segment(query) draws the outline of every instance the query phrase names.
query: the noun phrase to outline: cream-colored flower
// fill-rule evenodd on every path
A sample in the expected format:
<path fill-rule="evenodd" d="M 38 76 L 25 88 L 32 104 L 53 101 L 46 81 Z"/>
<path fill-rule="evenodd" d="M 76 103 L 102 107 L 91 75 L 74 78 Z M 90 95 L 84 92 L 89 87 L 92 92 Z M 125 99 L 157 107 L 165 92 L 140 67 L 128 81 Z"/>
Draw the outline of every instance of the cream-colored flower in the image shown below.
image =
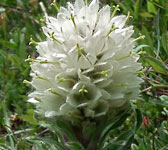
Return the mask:
<path fill-rule="evenodd" d="M 107 5 L 100 9 L 99 8 L 99 0 L 93 0 L 88 7 L 82 0 L 76 0 L 75 4 L 67 3 L 67 8 L 61 7 L 57 17 L 50 17 L 46 18 L 46 27 L 43 27 L 43 31 L 47 38 L 46 41 L 38 43 L 37 48 L 39 55 L 31 64 L 32 74 L 31 72 L 32 79 L 31 83 L 35 90 L 28 96 L 30 97 L 29 101 L 37 105 L 37 112 L 44 117 L 55 118 L 60 118 L 74 122 L 89 118 L 97 118 L 107 114 L 111 115 L 128 105 L 130 101 L 136 99 L 139 93 L 140 83 L 143 81 L 137 76 L 136 72 L 142 68 L 140 63 L 137 62 L 138 58 L 132 51 L 135 44 L 134 39 L 131 37 L 134 31 L 132 26 L 126 26 L 126 16 L 122 15 L 118 16 L 110 16 L 110 7 Z"/>

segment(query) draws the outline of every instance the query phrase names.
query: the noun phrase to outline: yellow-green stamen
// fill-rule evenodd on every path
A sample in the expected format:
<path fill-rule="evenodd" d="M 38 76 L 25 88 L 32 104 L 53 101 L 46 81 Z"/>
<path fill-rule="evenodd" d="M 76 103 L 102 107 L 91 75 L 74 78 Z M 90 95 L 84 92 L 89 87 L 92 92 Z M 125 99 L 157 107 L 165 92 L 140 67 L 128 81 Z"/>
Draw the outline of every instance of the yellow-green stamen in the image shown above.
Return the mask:
<path fill-rule="evenodd" d="M 88 93 L 88 89 L 87 91 L 84 84 L 81 89 L 80 88 L 79 93 L 84 93 L 82 94 L 87 93 Z"/>
<path fill-rule="evenodd" d="M 30 45 L 35 44 L 33 45 L 38 45 L 38 42 L 34 41 L 31 37 L 30 40 L 29 46 Z"/>
<path fill-rule="evenodd" d="M 114 8 L 114 10 L 111 16 L 111 18 L 114 17 L 117 11 L 120 11 L 119 6 L 118 4 L 117 6 L 113 6 Z"/>

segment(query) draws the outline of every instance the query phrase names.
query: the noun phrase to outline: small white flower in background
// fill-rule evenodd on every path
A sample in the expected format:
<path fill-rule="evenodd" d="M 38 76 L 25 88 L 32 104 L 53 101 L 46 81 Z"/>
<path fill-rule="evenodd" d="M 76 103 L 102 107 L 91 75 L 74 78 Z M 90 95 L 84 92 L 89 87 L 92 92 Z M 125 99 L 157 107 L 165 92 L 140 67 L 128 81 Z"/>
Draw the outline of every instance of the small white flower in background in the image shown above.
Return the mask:
<path fill-rule="evenodd" d="M 132 26 L 127 26 L 125 25 L 127 17 L 123 15 L 117 16 L 110 15 L 110 7 L 107 5 L 100 9 L 99 8 L 99 0 L 93 0 L 88 6 L 81 0 L 76 0 L 74 5 L 68 2 L 67 8 L 61 7 L 59 12 L 56 18 L 50 16 L 46 18 L 46 27 L 43 27 L 43 32 L 48 37 L 46 41 L 38 43 L 37 48 L 39 55 L 36 59 L 32 61 L 31 66 L 32 71 L 31 75 L 33 79 L 31 83 L 35 90 L 28 96 L 30 97 L 29 102 L 35 103 L 37 107 L 37 112 L 44 117 L 53 118 L 60 118 L 74 122 L 82 121 L 87 118 L 95 119 L 105 115 L 113 116 L 120 110 L 129 106 L 129 101 L 137 98 L 139 93 L 140 83 L 142 83 L 142 79 L 137 76 L 136 72 L 142 68 L 140 63 L 137 62 L 138 58 L 139 57 L 132 52 L 136 41 L 131 37 L 134 31 Z"/>

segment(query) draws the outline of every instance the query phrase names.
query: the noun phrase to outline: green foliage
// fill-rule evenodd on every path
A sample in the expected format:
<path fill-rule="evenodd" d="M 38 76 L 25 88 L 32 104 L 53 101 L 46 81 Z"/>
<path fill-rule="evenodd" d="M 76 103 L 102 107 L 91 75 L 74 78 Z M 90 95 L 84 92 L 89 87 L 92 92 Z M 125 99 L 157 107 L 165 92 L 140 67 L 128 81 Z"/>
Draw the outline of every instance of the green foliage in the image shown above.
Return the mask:
<path fill-rule="evenodd" d="M 30 89 L 29 85 L 22 84 L 24 79 L 30 80 L 29 73 L 30 70 L 29 65 L 25 60 L 29 55 L 32 58 L 37 56 L 35 46 L 29 44 L 31 38 L 36 41 L 41 41 L 45 39 L 45 37 L 42 33 L 41 28 L 44 24 L 43 19 L 43 13 L 40 7 L 38 0 L 20 1 L 22 0 L 1 0 L 0 3 L 0 84 L 0 150 L 26 150 L 30 149 L 37 150 L 63 150 L 67 147 L 69 147 L 73 150 L 82 150 L 83 148 L 81 144 L 76 140 L 70 128 L 65 124 L 58 122 L 57 126 L 62 129 L 63 133 L 68 133 L 68 138 L 72 139 L 66 143 L 64 143 L 64 137 L 52 126 L 40 121 L 40 119 L 36 117 L 32 105 L 26 102 L 27 98 L 27 94 Z M 114 122 L 109 122 L 102 133 L 99 148 L 101 150 L 124 150 L 128 149 L 135 150 L 166 150 L 168 146 L 168 59 L 168 0 L 125 0 L 105 1 L 102 0 L 102 5 L 109 4 L 113 10 L 112 6 L 118 4 L 121 10 L 117 13 L 122 13 L 127 14 L 128 10 L 133 19 L 130 16 L 128 23 L 134 25 L 135 32 L 134 36 L 138 37 L 140 32 L 146 38 L 138 41 L 137 42 L 139 46 L 135 48 L 135 52 L 139 53 L 141 57 L 139 61 L 143 64 L 144 68 L 139 74 L 145 81 L 142 87 L 141 97 L 137 101 L 133 103 L 133 108 L 128 119 L 126 113 L 119 119 Z M 47 9 L 48 14 L 56 15 L 60 6 L 66 6 L 66 1 L 62 0 L 57 3 L 49 0 L 48 1 L 42 0 Z M 98 133 L 94 125 L 89 128 L 85 128 L 84 132 L 87 137 L 95 134 L 92 142 L 94 143 Z M 123 125 L 119 126 L 122 121 Z"/>
<path fill-rule="evenodd" d="M 157 59 L 153 57 L 145 57 L 144 60 L 150 64 L 156 72 L 164 74 L 164 75 L 168 75 L 168 68 L 164 63 Z"/>

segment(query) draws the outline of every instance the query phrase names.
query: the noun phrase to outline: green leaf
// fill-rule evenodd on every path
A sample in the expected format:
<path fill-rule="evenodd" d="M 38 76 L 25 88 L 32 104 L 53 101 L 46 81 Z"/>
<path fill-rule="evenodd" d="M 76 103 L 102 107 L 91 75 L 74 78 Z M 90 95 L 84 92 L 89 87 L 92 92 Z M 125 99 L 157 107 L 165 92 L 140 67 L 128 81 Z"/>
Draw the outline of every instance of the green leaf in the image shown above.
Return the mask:
<path fill-rule="evenodd" d="M 22 33 L 19 34 L 20 39 L 19 43 L 18 56 L 22 58 L 24 61 L 27 57 L 26 49 L 25 42 L 25 35 Z"/>
<path fill-rule="evenodd" d="M 164 63 L 157 59 L 153 57 L 145 57 L 144 60 L 150 64 L 156 72 L 161 73 L 165 75 L 167 75 L 168 73 L 168 69 L 166 65 Z"/>
<path fill-rule="evenodd" d="M 148 103 L 155 105 L 159 105 L 164 107 L 168 107 L 168 102 L 163 100 L 154 99 L 150 99 L 149 98 Z M 142 101 L 147 102 L 145 100 L 141 99 Z M 160 98 L 161 98 L 161 97 L 160 96 Z"/>
<path fill-rule="evenodd" d="M 60 130 L 67 136 L 69 140 L 76 141 L 77 140 L 75 134 L 74 136 L 74 132 L 70 126 L 65 123 L 61 121 L 57 121 L 57 125 Z"/>
<path fill-rule="evenodd" d="M 161 97 L 160 95 L 161 103 L 163 103 L 163 105 L 168 107 L 168 96 L 164 95 L 162 95 Z"/>
<path fill-rule="evenodd" d="M 165 51 L 165 52 L 167 55 L 168 57 L 168 37 L 167 33 L 163 33 L 162 36 L 162 45 Z"/>
<path fill-rule="evenodd" d="M 83 146 L 79 143 L 75 142 L 67 142 L 66 145 L 73 150 L 84 150 Z"/>
<path fill-rule="evenodd" d="M 65 150 L 65 147 L 62 146 L 61 143 L 57 142 L 53 137 L 43 137 L 45 138 L 33 136 L 28 136 L 30 137 L 27 137 L 24 139 L 30 142 L 36 146 L 37 144 L 37 146 L 41 145 L 43 146 L 39 148 L 42 148 L 38 150 L 41 150 L 43 149 L 50 150 L 48 149 L 53 150 Z"/>
<path fill-rule="evenodd" d="M 153 2 L 147 1 L 147 6 L 148 12 L 152 13 L 157 14 L 157 13 L 155 6 L 151 3 Z"/>
<path fill-rule="evenodd" d="M 135 135 L 137 130 L 138 130 L 142 123 L 142 115 L 140 110 L 138 109 L 134 110 L 136 111 L 136 125 L 135 129 L 131 130 L 129 134 L 128 133 L 127 138 L 124 146 L 120 146 L 122 147 L 118 150 L 123 150 L 128 149 L 126 148 L 130 145 L 134 138 L 134 134 Z"/>
<path fill-rule="evenodd" d="M 21 68 L 19 67 L 23 64 L 21 64 L 21 60 L 20 57 L 19 57 L 16 55 L 13 54 L 8 56 L 8 60 L 15 66 L 19 68 Z"/>
<path fill-rule="evenodd" d="M 155 20 L 155 26 L 157 37 L 157 58 L 159 56 L 160 48 L 160 24 L 159 26 L 160 22 L 159 24 L 160 13 L 160 9 L 158 9 L 157 14 Z"/>
<path fill-rule="evenodd" d="M 33 129 L 26 129 L 22 130 L 19 130 L 14 132 L 14 135 L 20 134 L 28 132 L 33 131 Z M 11 134 L 7 134 L 7 136 L 13 135 L 13 133 L 9 133 Z"/>
<path fill-rule="evenodd" d="M 131 146 L 131 150 L 139 150 L 138 146 L 136 144 L 132 144 Z"/>
<path fill-rule="evenodd" d="M 168 96 L 164 95 L 160 96 L 160 99 L 163 101 L 167 101 L 168 103 Z"/>
<path fill-rule="evenodd" d="M 126 150 L 133 140 L 137 130 L 138 130 L 142 123 L 142 118 L 141 111 L 138 109 L 135 110 L 136 118 L 136 124 L 135 128 L 129 130 L 121 133 L 116 139 L 115 141 L 111 142 L 104 147 L 103 150 Z"/>
<path fill-rule="evenodd" d="M 5 48 L 9 48 L 12 49 L 17 48 L 17 44 L 15 43 L 14 43 L 0 39 L 0 44 L 2 44 Z"/>
<path fill-rule="evenodd" d="M 103 131 L 101 136 L 102 138 L 107 135 L 107 133 L 111 130 L 120 126 L 124 123 L 126 119 L 129 115 L 130 114 L 126 113 L 124 114 L 118 119 L 114 122 L 110 123 L 108 126 L 107 125 Z"/>
<path fill-rule="evenodd" d="M 114 142 L 111 142 L 104 147 L 103 150 L 126 150 L 127 148 L 131 143 L 134 138 L 134 134 L 135 134 L 134 130 L 131 129 L 131 130 L 126 131 L 121 133 Z"/>
<path fill-rule="evenodd" d="M 135 18 L 136 16 L 135 20 L 136 19 L 138 18 L 138 14 L 140 5 L 140 0 L 137 0 L 135 3 L 134 8 Z"/>
<path fill-rule="evenodd" d="M 166 144 L 168 140 L 168 131 L 164 129 L 163 128 L 160 132 L 160 137 L 162 140 L 162 142 L 163 140 Z"/>
<path fill-rule="evenodd" d="M 110 142 L 108 145 L 103 148 L 103 150 L 119 150 L 122 145 L 122 143 L 118 142 Z"/>
<path fill-rule="evenodd" d="M 140 16 L 144 17 L 145 19 L 145 17 L 152 18 L 155 16 L 147 12 L 143 12 L 139 14 L 141 15 Z"/>
<path fill-rule="evenodd" d="M 140 110 L 138 109 L 136 109 L 136 125 L 135 132 L 138 130 L 142 123 L 142 115 Z"/>
<path fill-rule="evenodd" d="M 35 112 L 35 110 L 33 109 L 28 109 L 27 112 L 28 115 L 32 115 L 33 116 Z"/>
<path fill-rule="evenodd" d="M 104 144 L 106 138 L 110 130 L 114 129 L 122 125 L 130 114 L 129 113 L 125 113 L 121 115 L 121 117 L 120 115 L 116 121 L 110 123 L 105 127 L 104 128 L 104 129 L 100 137 L 100 145 L 99 143 L 100 146 L 98 147 L 102 147 Z"/>
<path fill-rule="evenodd" d="M 139 52 L 140 50 L 141 49 L 145 47 L 149 47 L 149 45 L 141 45 L 137 46 L 134 50 L 134 52 Z"/>
<path fill-rule="evenodd" d="M 31 115 L 24 115 L 20 116 L 21 120 L 22 118 L 23 120 L 28 122 L 34 125 L 37 125 L 37 123 L 33 116 Z"/>
<path fill-rule="evenodd" d="M 94 136 L 92 135 L 96 132 L 97 128 L 96 123 L 86 122 L 84 122 L 83 125 L 83 131 L 82 131 L 84 138 L 90 138 L 92 136 Z"/>
<path fill-rule="evenodd" d="M 153 45 L 153 41 L 150 33 L 149 32 L 149 31 L 146 26 L 143 25 L 142 28 L 142 34 L 145 35 L 145 39 L 141 41 L 144 42 L 142 43 L 150 46 L 150 47 L 149 51 L 147 48 L 149 54 L 151 54 L 152 56 L 153 52 L 153 47 L 154 49 Z M 146 51 L 146 48 L 145 49 Z"/>
<path fill-rule="evenodd" d="M 1 144 L 0 142 L 0 150 L 12 150 L 12 148 L 8 145 L 7 147 L 5 144 Z"/>

